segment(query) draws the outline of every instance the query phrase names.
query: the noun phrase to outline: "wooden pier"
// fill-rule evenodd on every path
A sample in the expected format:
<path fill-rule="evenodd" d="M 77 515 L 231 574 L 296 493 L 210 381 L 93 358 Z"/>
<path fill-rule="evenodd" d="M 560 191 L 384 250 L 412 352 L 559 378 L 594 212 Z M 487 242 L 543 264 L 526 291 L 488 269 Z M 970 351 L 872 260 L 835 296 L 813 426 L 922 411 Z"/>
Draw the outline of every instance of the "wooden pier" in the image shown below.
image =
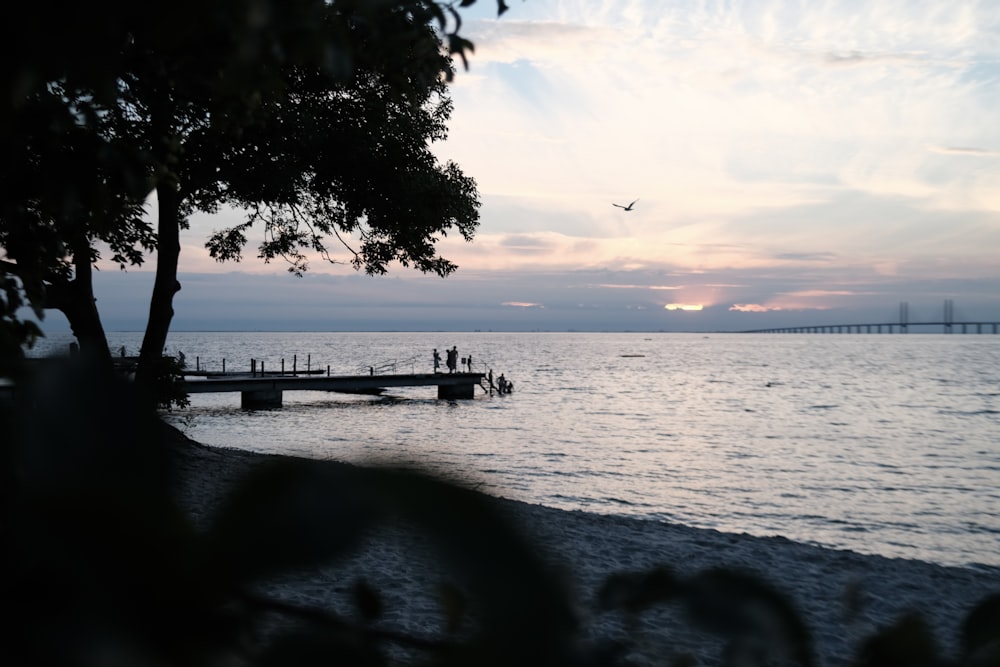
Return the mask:
<path fill-rule="evenodd" d="M 440 373 L 334 376 L 311 374 L 304 375 L 262 374 L 212 374 L 201 377 L 186 376 L 182 387 L 188 394 L 241 392 L 241 407 L 248 409 L 281 407 L 283 391 L 317 391 L 346 393 L 377 394 L 391 387 L 426 386 L 436 386 L 438 399 L 474 399 L 476 386 L 482 387 L 485 373 Z"/>

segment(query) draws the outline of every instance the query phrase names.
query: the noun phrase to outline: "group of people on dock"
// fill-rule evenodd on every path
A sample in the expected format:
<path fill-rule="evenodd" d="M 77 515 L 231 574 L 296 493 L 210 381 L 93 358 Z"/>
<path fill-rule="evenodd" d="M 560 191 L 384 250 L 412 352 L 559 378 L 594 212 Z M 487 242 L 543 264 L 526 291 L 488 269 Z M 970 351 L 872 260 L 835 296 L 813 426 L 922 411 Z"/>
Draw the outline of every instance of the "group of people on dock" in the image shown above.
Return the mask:
<path fill-rule="evenodd" d="M 449 373 L 453 373 L 457 372 L 459 362 L 457 346 L 451 348 L 446 350 L 446 366 Z M 441 355 L 435 347 L 433 350 L 433 366 L 435 374 L 441 372 Z M 472 356 L 461 357 L 462 372 L 472 372 L 473 368 Z"/>
<path fill-rule="evenodd" d="M 513 390 L 513 383 L 505 378 L 504 374 L 501 373 L 497 378 L 495 385 L 492 369 L 486 374 L 491 393 L 495 389 L 500 394 L 510 394 Z"/>
<path fill-rule="evenodd" d="M 459 359 L 456 345 L 451 348 L 445 350 L 445 365 L 449 373 L 456 373 L 460 361 L 463 372 L 473 373 L 473 362 L 471 354 Z M 493 369 L 489 369 L 486 377 L 490 392 L 496 391 L 501 394 L 510 394 L 513 389 L 513 383 L 500 374 L 494 381 Z M 441 373 L 442 356 L 438 349 L 434 348 L 432 352 L 433 366 L 434 373 Z"/>

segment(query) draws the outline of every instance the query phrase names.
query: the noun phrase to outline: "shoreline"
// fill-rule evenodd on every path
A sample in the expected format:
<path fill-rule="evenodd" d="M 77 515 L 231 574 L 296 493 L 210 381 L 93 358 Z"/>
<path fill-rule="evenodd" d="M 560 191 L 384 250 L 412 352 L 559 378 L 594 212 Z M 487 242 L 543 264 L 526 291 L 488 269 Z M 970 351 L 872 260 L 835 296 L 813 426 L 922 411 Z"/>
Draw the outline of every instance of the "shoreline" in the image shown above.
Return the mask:
<path fill-rule="evenodd" d="M 859 641 L 911 611 L 920 612 L 934 632 L 937 645 L 946 656 L 955 658 L 961 622 L 969 611 L 989 594 L 1000 593 L 1000 567 L 963 568 L 842 551 L 799 543 L 780 537 L 758 537 L 640 519 L 562 510 L 497 497 L 500 508 L 510 515 L 556 571 L 560 572 L 575 593 L 583 627 L 582 638 L 592 641 L 618 641 L 630 634 L 633 644 L 641 643 L 643 656 L 661 659 L 683 653 L 695 655 L 702 664 L 718 662 L 722 644 L 716 637 L 695 631 L 677 609 L 667 606 L 650 609 L 637 618 L 600 610 L 596 596 L 606 576 L 667 565 L 683 576 L 715 567 L 727 567 L 758 574 L 792 599 L 811 631 L 819 665 L 846 665 L 856 654 Z M 386 614 L 380 623 L 387 629 L 431 637 L 443 622 L 432 581 L 426 580 L 435 565 L 433 554 L 421 554 L 430 570 L 413 571 L 413 560 L 424 545 L 391 531 L 379 531 L 351 559 L 279 581 L 268 587 L 268 595 L 351 615 L 351 583 L 360 579 L 370 582 L 383 596 Z M 174 427 L 164 423 L 180 472 L 178 502 L 201 526 L 230 487 L 256 465 L 275 455 L 207 446 L 193 440 Z"/>

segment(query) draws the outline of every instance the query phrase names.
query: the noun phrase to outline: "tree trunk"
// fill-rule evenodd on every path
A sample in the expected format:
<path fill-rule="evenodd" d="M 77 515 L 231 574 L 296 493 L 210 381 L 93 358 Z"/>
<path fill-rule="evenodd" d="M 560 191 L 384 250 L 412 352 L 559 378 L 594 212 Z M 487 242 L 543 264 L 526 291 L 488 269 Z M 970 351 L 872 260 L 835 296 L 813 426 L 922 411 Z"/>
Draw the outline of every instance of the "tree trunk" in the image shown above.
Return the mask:
<path fill-rule="evenodd" d="M 93 289 L 93 271 L 90 246 L 86 238 L 80 238 L 73 243 L 74 279 L 70 281 L 50 283 L 46 291 L 46 307 L 60 310 L 66 316 L 72 331 L 80 346 L 80 354 L 97 367 L 110 373 L 112 369 L 112 360 L 104 328 L 100 318 Z"/>
<path fill-rule="evenodd" d="M 177 274 L 180 250 L 180 196 L 176 186 L 168 182 L 162 182 L 157 189 L 158 205 L 158 223 L 157 266 L 148 319 L 140 354 L 136 376 L 137 387 L 144 398 L 155 404 L 154 388 L 173 314 L 173 297 L 180 289 Z"/>

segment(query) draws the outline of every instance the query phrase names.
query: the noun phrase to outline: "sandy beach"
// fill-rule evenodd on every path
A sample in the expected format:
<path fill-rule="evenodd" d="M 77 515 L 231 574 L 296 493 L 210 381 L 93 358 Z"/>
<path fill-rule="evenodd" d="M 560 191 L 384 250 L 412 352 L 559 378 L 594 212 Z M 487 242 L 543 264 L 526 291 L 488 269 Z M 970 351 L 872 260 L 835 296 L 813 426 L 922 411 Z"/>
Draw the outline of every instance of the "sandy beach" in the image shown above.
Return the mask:
<path fill-rule="evenodd" d="M 691 655 L 701 664 L 718 664 L 723 645 L 714 635 L 693 629 L 682 612 L 666 604 L 636 616 L 601 609 L 597 595 L 605 578 L 614 573 L 639 571 L 665 565 L 685 577 L 720 565 L 760 575 L 790 597 L 810 628 L 819 664 L 830 666 L 848 664 L 856 654 L 860 640 L 911 611 L 919 611 L 935 630 L 937 645 L 949 656 L 954 656 L 961 621 L 977 602 L 1000 590 L 1000 568 L 952 568 L 916 561 L 868 556 L 796 543 L 780 537 L 761 538 L 649 521 L 563 511 L 498 498 L 501 509 L 510 514 L 554 570 L 564 576 L 574 592 L 582 625 L 581 636 L 590 643 L 626 642 L 627 658 L 634 664 L 660 664 L 677 655 Z M 444 620 L 435 590 L 449 576 L 421 541 L 399 530 L 386 530 L 372 537 L 352 559 L 274 582 L 264 592 L 281 600 L 328 609 L 348 617 L 352 612 L 350 593 L 352 583 L 362 578 L 382 593 L 386 613 L 380 622 L 386 629 L 430 638 L 440 633 Z M 181 480 L 179 502 L 202 524 L 231 485 L 268 457 L 244 451 L 201 446 L 175 431 Z"/>

